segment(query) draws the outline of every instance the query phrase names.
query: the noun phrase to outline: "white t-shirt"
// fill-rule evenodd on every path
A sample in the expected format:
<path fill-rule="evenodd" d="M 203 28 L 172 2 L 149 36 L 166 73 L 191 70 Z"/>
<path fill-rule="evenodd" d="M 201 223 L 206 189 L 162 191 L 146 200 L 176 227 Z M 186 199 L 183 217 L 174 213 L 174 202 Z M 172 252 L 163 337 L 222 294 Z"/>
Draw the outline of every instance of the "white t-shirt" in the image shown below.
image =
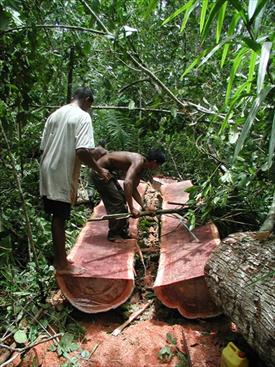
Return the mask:
<path fill-rule="evenodd" d="M 45 196 L 49 199 L 64 202 L 73 203 L 76 198 L 78 178 L 79 178 L 80 164 L 81 163 L 76 154 L 76 149 L 81 148 L 86 148 L 90 149 L 94 148 L 94 140 L 92 123 L 90 115 L 79 107 L 75 105 L 68 104 L 60 108 L 51 114 L 47 120 L 44 129 L 40 148 L 43 151 L 40 166 L 40 195 Z"/>

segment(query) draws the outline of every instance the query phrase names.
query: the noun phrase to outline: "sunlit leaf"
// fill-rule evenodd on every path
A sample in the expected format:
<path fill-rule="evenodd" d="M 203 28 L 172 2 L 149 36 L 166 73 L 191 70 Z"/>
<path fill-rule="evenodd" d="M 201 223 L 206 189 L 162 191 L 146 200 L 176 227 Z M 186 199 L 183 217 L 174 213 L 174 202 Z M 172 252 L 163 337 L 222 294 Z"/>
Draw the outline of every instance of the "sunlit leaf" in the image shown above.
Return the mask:
<path fill-rule="evenodd" d="M 129 110 L 131 110 L 135 108 L 135 102 L 132 100 L 131 99 L 128 105 Z"/>
<path fill-rule="evenodd" d="M 226 38 L 217 45 L 204 57 L 203 58 L 201 62 L 198 67 L 198 68 L 200 67 L 210 59 L 208 58 L 211 58 L 225 43 L 229 43 L 234 37 L 233 35 L 232 37 L 228 37 Z"/>
<path fill-rule="evenodd" d="M 208 6 L 208 0 L 202 0 L 202 5 L 200 17 L 200 32 L 201 34 L 204 26 L 204 25 L 206 13 Z"/>
<path fill-rule="evenodd" d="M 177 109 L 174 107 L 172 107 L 171 110 L 171 115 L 174 117 L 172 118 L 176 118 L 177 114 Z"/>
<path fill-rule="evenodd" d="M 233 104 L 234 104 L 238 103 L 238 100 L 241 96 L 243 99 L 244 95 L 243 93 L 244 91 L 247 87 L 249 85 L 249 81 L 244 82 L 243 84 L 239 85 L 234 94 L 232 98 L 232 100 Z M 249 94 L 245 93 L 246 96 Z M 232 104 L 230 104 L 230 108 L 231 106 Z"/>
<path fill-rule="evenodd" d="M 192 3 L 196 0 L 190 0 L 189 2 L 178 9 L 162 22 L 162 26 L 163 25 L 169 22 L 180 14 L 188 9 L 190 5 L 190 3 Z"/>
<path fill-rule="evenodd" d="M 202 34 L 204 40 L 206 36 L 207 35 L 213 20 L 217 15 L 223 5 L 226 1 L 227 0 L 217 0 L 217 1 L 213 6 L 208 17 L 203 29 Z"/>
<path fill-rule="evenodd" d="M 272 128 L 270 141 L 269 144 L 269 148 L 268 163 L 268 167 L 269 169 L 272 165 L 273 161 L 273 157 L 275 150 L 275 112 L 274 112 Z"/>
<path fill-rule="evenodd" d="M 228 104 L 230 96 L 233 83 L 234 80 L 238 69 L 241 62 L 243 58 L 248 51 L 248 49 L 244 48 L 242 48 L 238 53 L 233 62 L 227 87 L 226 93 L 225 104 Z"/>
<path fill-rule="evenodd" d="M 264 9 L 264 8 L 266 5 L 268 1 L 269 0 L 258 0 L 258 3 L 256 9 L 253 14 L 252 18 L 250 18 L 249 23 L 249 25 L 253 24 L 253 23 L 258 16 Z M 252 1 L 254 0 L 250 0 Z"/>
<path fill-rule="evenodd" d="M 233 159 L 234 161 L 236 159 L 243 146 L 244 142 L 247 137 L 249 132 L 257 113 L 260 106 L 263 101 L 271 90 L 272 90 L 273 86 L 269 86 L 269 87 L 264 88 L 256 98 L 253 104 L 250 112 L 247 118 L 240 135 L 238 140 L 236 146 Z"/>
<path fill-rule="evenodd" d="M 257 93 L 259 93 L 263 87 L 265 75 L 266 75 L 267 67 L 270 54 L 270 52 L 272 44 L 271 42 L 264 42 L 262 46 L 261 55 L 260 59 L 258 72 L 257 87 Z"/>
<path fill-rule="evenodd" d="M 217 21 L 216 36 L 216 43 L 218 43 L 220 39 L 222 29 L 225 15 L 227 5 L 227 1 L 226 1 L 221 8 L 220 12 L 219 12 Z"/>
<path fill-rule="evenodd" d="M 237 24 L 240 19 L 240 14 L 237 12 L 236 11 L 231 22 L 229 26 L 228 32 L 227 35 L 228 37 L 232 36 L 235 30 Z M 221 68 L 224 65 L 229 48 L 230 44 L 228 43 L 226 43 L 224 47 L 221 62 Z"/>
<path fill-rule="evenodd" d="M 248 9 L 248 16 L 249 20 L 251 19 L 256 9 L 258 0 L 249 0 Z"/>
<path fill-rule="evenodd" d="M 16 342 L 17 343 L 22 344 L 26 342 L 27 340 L 27 336 L 25 331 L 23 330 L 20 330 L 16 331 L 14 335 L 14 339 Z"/>
<path fill-rule="evenodd" d="M 230 0 L 231 3 L 238 11 L 241 17 L 246 25 L 248 24 L 248 19 L 246 15 L 245 9 L 242 7 L 242 3 L 238 0 Z"/>
<path fill-rule="evenodd" d="M 122 28 L 123 31 L 125 36 L 127 37 L 133 34 L 134 33 L 138 32 L 139 31 L 135 28 L 129 27 L 128 25 L 124 25 Z"/>
<path fill-rule="evenodd" d="M 206 52 L 206 50 L 205 50 L 187 67 L 181 76 L 180 80 L 182 80 L 186 74 L 188 74 L 200 61 Z"/>
<path fill-rule="evenodd" d="M 235 131 L 230 131 L 228 138 L 229 138 L 229 143 L 231 144 L 235 144 L 239 136 L 239 133 Z"/>
<path fill-rule="evenodd" d="M 17 11 L 10 8 L 9 11 L 10 12 L 14 22 L 17 26 L 21 26 L 23 23 L 21 19 L 20 18 L 20 13 Z"/>
<path fill-rule="evenodd" d="M 194 0 L 191 0 L 189 1 L 190 5 L 187 9 L 185 13 L 185 14 L 181 27 L 180 31 L 183 32 L 185 28 L 189 18 L 192 12 L 198 4 L 199 4 L 200 0 L 196 0 L 194 3 Z"/>

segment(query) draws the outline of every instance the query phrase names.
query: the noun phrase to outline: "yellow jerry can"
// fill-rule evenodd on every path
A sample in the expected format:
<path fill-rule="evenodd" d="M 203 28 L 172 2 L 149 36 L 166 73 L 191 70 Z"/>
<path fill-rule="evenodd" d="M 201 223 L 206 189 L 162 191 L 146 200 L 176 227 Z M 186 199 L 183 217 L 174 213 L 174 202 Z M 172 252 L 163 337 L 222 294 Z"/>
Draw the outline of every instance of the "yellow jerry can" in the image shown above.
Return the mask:
<path fill-rule="evenodd" d="M 221 359 L 220 367 L 248 367 L 248 360 L 246 357 L 244 352 L 240 351 L 236 345 L 232 342 L 229 342 L 222 352 Z"/>

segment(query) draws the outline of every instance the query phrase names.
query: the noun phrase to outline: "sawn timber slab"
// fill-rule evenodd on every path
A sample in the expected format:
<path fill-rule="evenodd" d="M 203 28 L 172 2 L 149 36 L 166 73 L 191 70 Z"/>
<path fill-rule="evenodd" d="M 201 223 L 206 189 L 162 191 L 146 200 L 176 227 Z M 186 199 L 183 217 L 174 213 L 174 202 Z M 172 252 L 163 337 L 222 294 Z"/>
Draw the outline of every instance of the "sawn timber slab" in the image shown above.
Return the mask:
<path fill-rule="evenodd" d="M 156 279 L 154 285 L 154 291 L 159 300 L 168 307 L 177 309 L 184 317 L 192 319 L 212 317 L 221 313 L 220 311 L 212 301 L 209 294 L 204 275 L 204 267 L 210 254 L 220 241 L 217 229 L 213 223 L 207 224 L 194 229 L 193 232 L 199 240 L 199 242 L 194 241 L 187 229 L 182 225 L 180 219 L 172 215 L 162 215 L 161 220 L 161 229 L 160 254 L 159 265 Z M 185 181 L 179 182 L 168 180 L 162 181 L 159 179 L 162 184 L 161 191 L 163 198 L 163 209 L 179 208 L 179 205 L 171 204 L 167 202 L 180 203 L 185 203 L 188 199 L 188 194 L 184 190 L 192 186 L 191 181 Z"/>
<path fill-rule="evenodd" d="M 134 288 L 134 257 L 136 246 L 136 238 L 128 239 L 121 242 L 111 242 L 107 240 L 108 226 L 108 220 L 96 222 L 87 222 L 81 231 L 74 246 L 69 255 L 68 259 L 78 266 L 86 268 L 86 273 L 77 276 L 56 274 L 56 279 L 59 286 L 65 296 L 71 304 L 81 311 L 88 313 L 95 313 L 104 312 L 117 307 L 124 303 L 130 296 Z M 130 232 L 135 238 L 137 235 L 137 219 L 129 218 Z M 101 216 L 106 214 L 102 200 L 94 211 L 93 216 Z M 145 193 L 146 184 L 140 184 L 138 189 L 141 195 Z"/>

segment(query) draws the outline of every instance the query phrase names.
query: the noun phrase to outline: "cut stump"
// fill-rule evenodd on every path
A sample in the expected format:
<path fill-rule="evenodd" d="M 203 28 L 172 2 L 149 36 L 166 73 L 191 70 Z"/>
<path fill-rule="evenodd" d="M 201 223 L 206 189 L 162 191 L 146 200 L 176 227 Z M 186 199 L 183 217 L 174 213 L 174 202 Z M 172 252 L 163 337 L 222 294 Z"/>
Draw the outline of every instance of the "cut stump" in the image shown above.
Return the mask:
<path fill-rule="evenodd" d="M 136 238 L 124 240 L 120 242 L 111 242 L 107 240 L 108 226 L 108 221 L 102 221 L 100 222 L 87 222 L 80 234 L 75 245 L 69 255 L 69 259 L 76 265 L 87 269 L 83 275 L 64 275 L 56 274 L 56 279 L 59 286 L 65 296 L 71 304 L 81 311 L 88 313 L 95 313 L 104 312 L 117 307 L 124 303 L 128 299 L 132 292 L 134 287 L 134 256 L 136 248 Z M 129 219 L 130 227 L 130 231 L 133 237 L 137 237 L 137 219 Z M 104 206 L 102 202 L 94 210 L 94 216 L 101 216 L 106 214 Z M 146 184 L 139 184 L 139 194 L 144 195 Z"/>
<path fill-rule="evenodd" d="M 177 308 L 180 313 L 185 317 L 190 319 L 201 318 L 206 318 L 216 316 L 221 313 L 219 308 L 211 300 L 205 280 L 204 271 L 204 267 L 212 251 L 220 243 L 218 232 L 214 224 L 208 224 L 195 229 L 193 232 L 200 242 L 195 242 L 193 238 L 186 228 L 182 225 L 179 218 L 171 215 L 163 215 L 161 218 L 161 228 L 160 257 L 157 277 L 154 286 L 154 291 L 159 300 L 165 305 L 170 308 Z M 164 209 L 175 208 L 179 208 L 179 205 L 171 204 L 167 202 L 178 203 L 185 203 L 188 199 L 188 194 L 184 190 L 192 186 L 191 181 L 178 182 L 169 180 L 165 180 L 161 188 Z"/>

